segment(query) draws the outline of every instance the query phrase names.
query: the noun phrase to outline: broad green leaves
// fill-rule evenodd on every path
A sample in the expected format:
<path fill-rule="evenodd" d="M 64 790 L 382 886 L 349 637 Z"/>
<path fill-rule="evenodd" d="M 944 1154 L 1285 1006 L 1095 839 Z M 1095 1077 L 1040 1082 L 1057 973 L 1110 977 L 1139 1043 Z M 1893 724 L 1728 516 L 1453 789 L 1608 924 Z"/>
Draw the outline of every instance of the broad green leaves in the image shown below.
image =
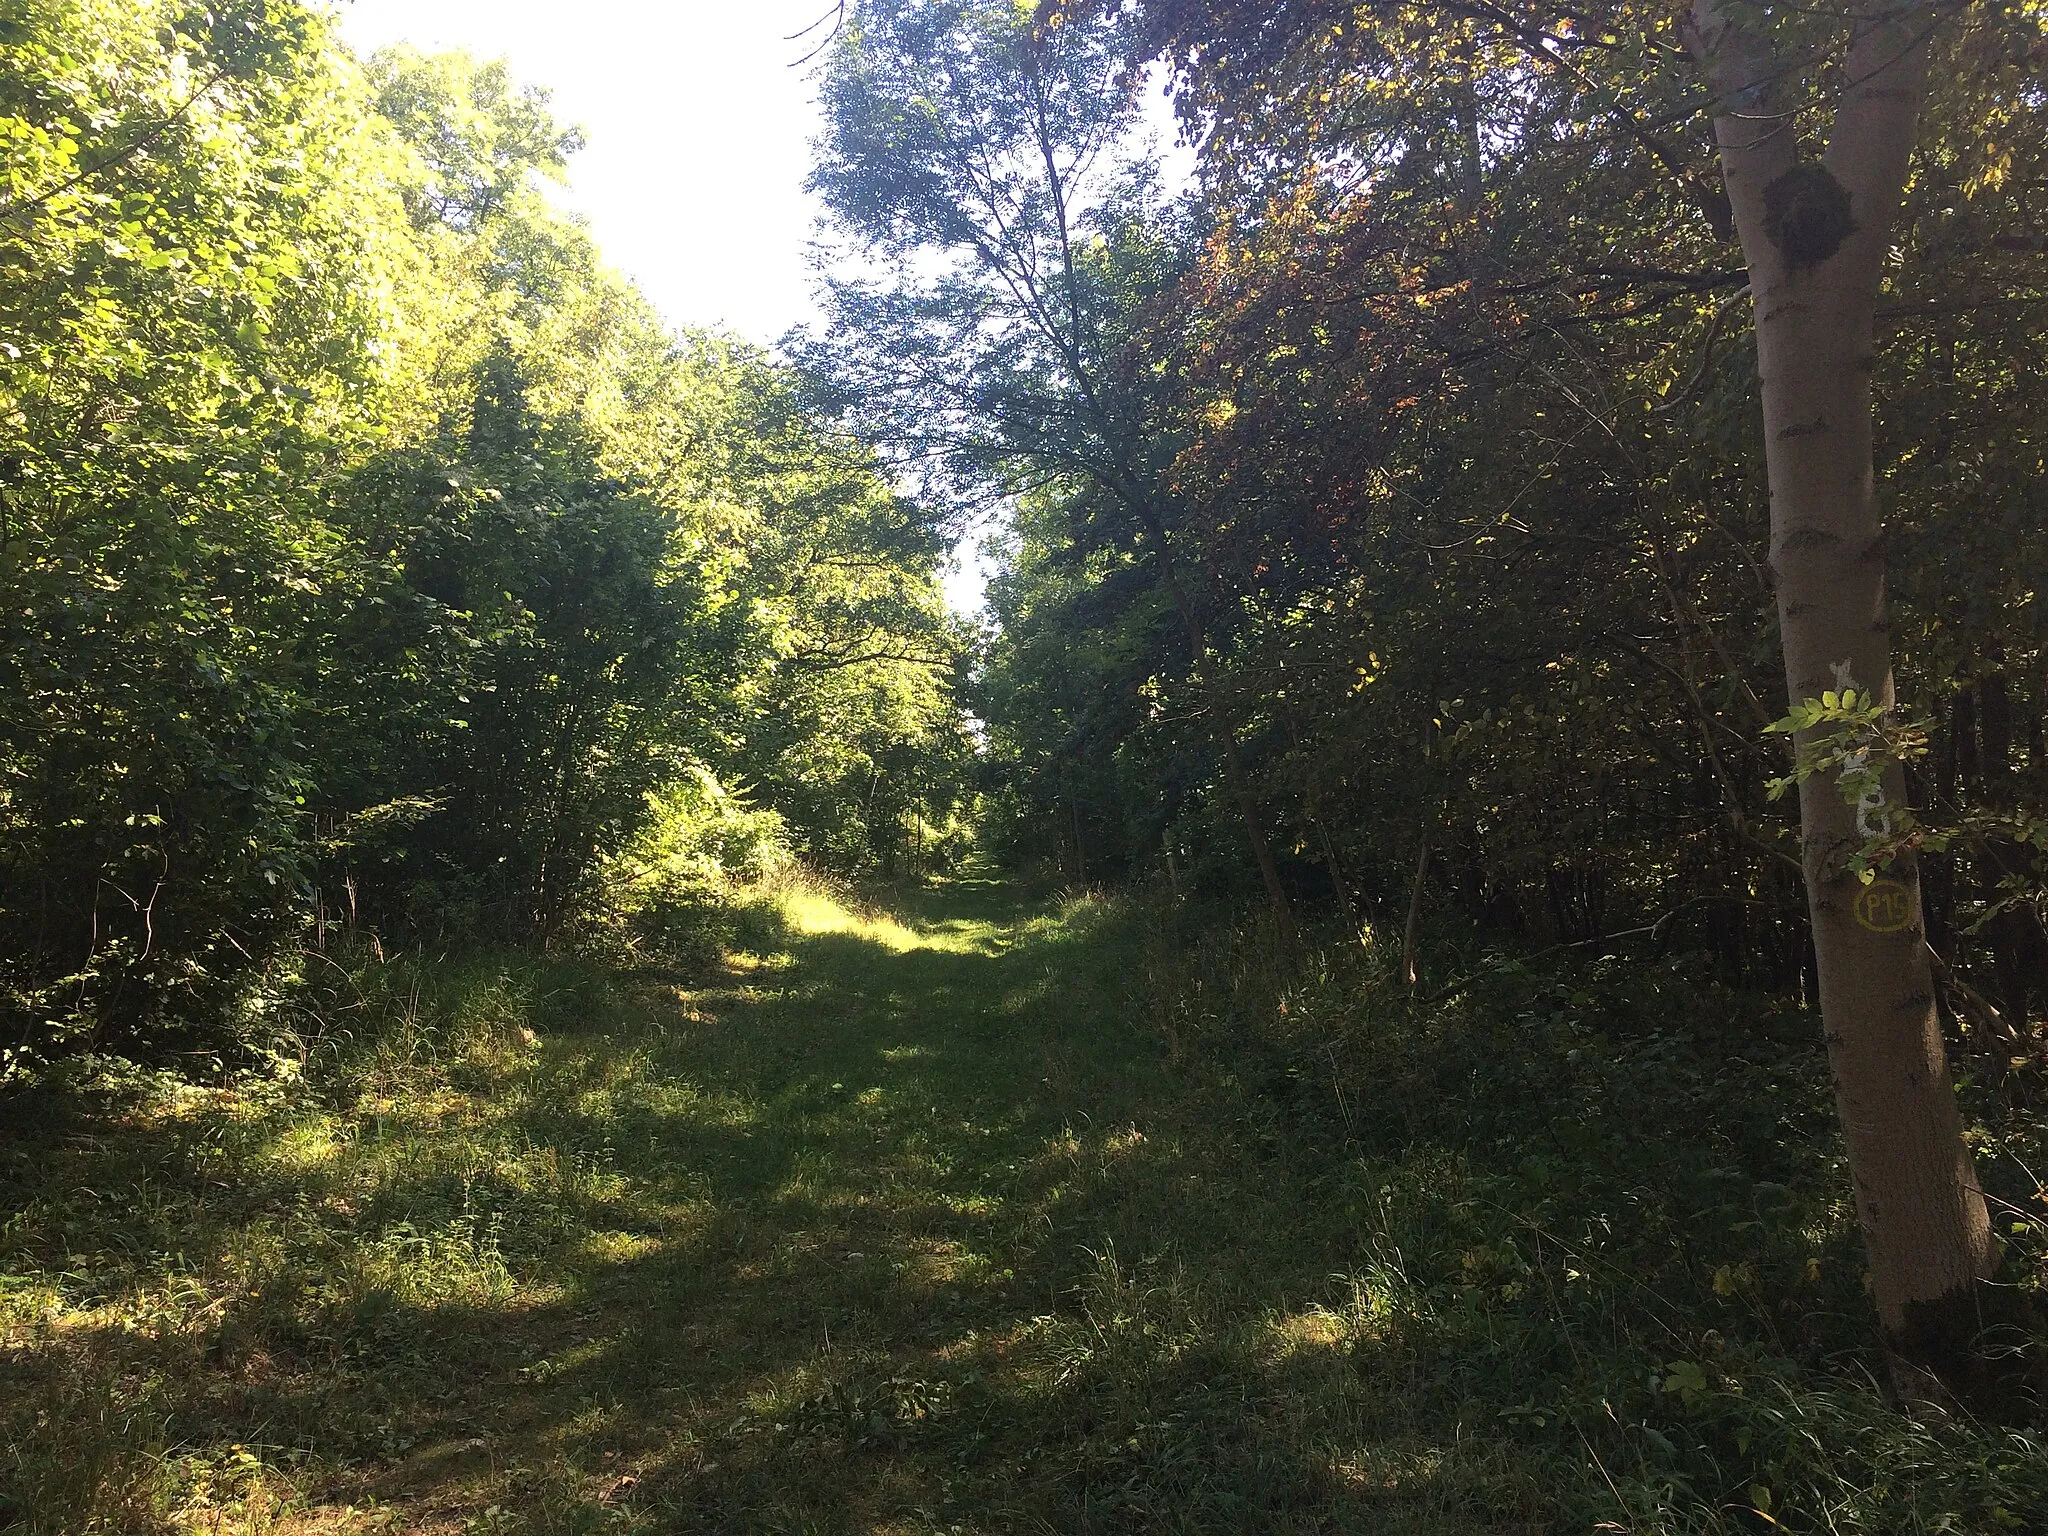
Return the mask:
<path fill-rule="evenodd" d="M 964 755 L 950 673 L 958 645 L 936 592 L 939 547 L 918 511 L 891 495 L 866 456 L 820 424 L 797 377 L 716 337 L 675 338 L 540 192 L 578 142 L 498 66 L 397 52 L 363 67 L 332 44 L 322 13 L 286 2 L 193 13 L 175 4 L 32 0 L 0 37 L 0 1009 L 0 1050 L 35 1055 L 89 1041 L 122 1050 L 262 1024 L 306 932 L 375 921 L 394 935 L 472 925 L 547 937 L 587 905 L 606 858 L 635 837 L 664 789 L 709 766 L 792 802 L 797 840 L 860 860 L 902 840 L 853 809 L 890 804 L 877 779 L 914 780 L 932 804 L 954 795 Z"/>

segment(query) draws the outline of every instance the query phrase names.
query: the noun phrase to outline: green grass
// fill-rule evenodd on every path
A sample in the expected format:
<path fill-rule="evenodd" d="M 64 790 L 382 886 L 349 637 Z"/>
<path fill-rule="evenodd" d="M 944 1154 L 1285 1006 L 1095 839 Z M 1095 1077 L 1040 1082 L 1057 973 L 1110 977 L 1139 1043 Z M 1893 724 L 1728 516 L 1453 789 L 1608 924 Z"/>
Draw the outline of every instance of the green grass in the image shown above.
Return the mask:
<path fill-rule="evenodd" d="M 2038 1438 L 1967 1423 L 1913 1424 L 1875 1394 L 1813 1051 L 1760 1014 L 1712 1060 L 1693 1027 L 1728 1001 L 1504 974 L 1424 1014 L 1374 1000 L 1369 956 L 1279 983 L 1229 934 L 1177 934 L 1172 914 L 1103 898 L 1038 901 L 970 879 L 865 908 L 797 884 L 739 914 L 735 953 L 701 986 L 506 953 L 363 965 L 332 983 L 304 1069 L 203 1088 L 145 1076 L 49 1090 L 8 1105 L 0 1158 L 0 1526 L 32 1532 L 1356 1532 L 2042 1531 L 2048 1467 Z"/>

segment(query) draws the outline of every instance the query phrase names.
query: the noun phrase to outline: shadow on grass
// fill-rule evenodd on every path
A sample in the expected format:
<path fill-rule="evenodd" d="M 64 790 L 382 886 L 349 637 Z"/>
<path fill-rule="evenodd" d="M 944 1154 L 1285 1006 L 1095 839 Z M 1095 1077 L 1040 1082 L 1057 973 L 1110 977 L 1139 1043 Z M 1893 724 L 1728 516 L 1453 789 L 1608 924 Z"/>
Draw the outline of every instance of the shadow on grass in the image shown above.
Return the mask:
<path fill-rule="evenodd" d="M 383 1504 L 409 1529 L 899 1530 L 1386 1529 L 1387 1499 L 1440 1503 L 1437 1449 L 1362 1476 L 1343 1461 L 1373 1400 L 1340 1350 L 1275 1334 L 1272 1323 L 1323 1290 L 1338 1256 L 1230 1095 L 1169 1072 L 1133 1001 L 1139 954 L 1123 914 L 1101 901 L 1036 908 L 990 881 L 902 892 L 888 917 L 821 931 L 764 923 L 721 985 L 682 993 L 643 981 L 613 1004 L 557 987 L 553 1030 L 526 1044 L 518 1018 L 354 1079 L 354 1093 L 269 1107 L 206 1102 L 10 1133 L 7 1322 L 0 1389 L 47 1420 L 14 1430 L 12 1513 L 24 1530 L 84 1530 L 72 1511 L 134 1506 L 107 1528 L 148 1529 L 178 1508 L 233 1501 L 224 1448 L 255 1446 L 306 1522 Z M 105 1449 L 97 1496 L 59 1479 L 88 1427 Z"/>
<path fill-rule="evenodd" d="M 1341 1113 L 1388 1116 L 1342 1152 L 1338 1126 L 1289 1090 L 1303 1063 L 1223 1053 L 1175 1064 L 1150 1000 L 1158 938 L 1135 912 L 1104 900 L 1025 901 L 999 884 L 965 881 L 900 892 L 862 915 L 816 897 L 738 923 L 748 947 L 714 985 L 683 990 L 651 975 L 610 979 L 515 958 L 478 963 L 444 1020 L 331 1065 L 311 1092 L 273 1100 L 177 1095 L 122 1112 L 62 1110 L 0 1134 L 9 1221 L 0 1250 L 0 1478 L 18 1529 L 144 1531 L 234 1511 L 224 1530 L 490 1532 L 1577 1532 L 1630 1515 L 1586 1454 L 1622 1437 L 1587 1420 L 1610 1385 L 1578 1355 L 1599 1332 L 1661 1327 L 1622 1287 L 1540 1308 L 1527 1298 L 1569 1266 L 1537 1263 L 1472 1214 L 1502 1192 L 1466 1166 L 1479 1142 L 1455 1107 L 1480 1063 L 1425 1035 L 1377 1055 L 1415 1082 L 1353 1083 Z M 1673 1335 L 1621 1357 L 1646 1434 L 1684 1437 L 1689 1406 L 1643 1370 L 1694 1342 Z M 1576 1131 L 1537 1123 L 1559 1088 L 1530 1079 L 1513 1111 L 1532 1145 Z M 1748 1523 L 1639 1522 L 1641 1529 L 1765 1529 Z M 1599 1158 L 1558 1141 L 1560 1169 Z"/>

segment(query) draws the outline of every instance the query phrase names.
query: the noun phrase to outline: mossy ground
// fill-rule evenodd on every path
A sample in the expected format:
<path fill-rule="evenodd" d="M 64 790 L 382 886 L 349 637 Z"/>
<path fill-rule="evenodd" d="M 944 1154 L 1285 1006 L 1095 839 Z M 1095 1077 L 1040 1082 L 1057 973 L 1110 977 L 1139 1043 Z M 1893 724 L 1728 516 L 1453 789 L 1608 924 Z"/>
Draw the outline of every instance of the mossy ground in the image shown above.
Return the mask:
<path fill-rule="evenodd" d="M 1781 1299 L 1804 1283 L 1817 1315 L 1840 1301 L 1810 1281 L 1846 1250 L 1827 1201 L 1685 1246 L 1656 1202 L 1693 1172 L 1611 1166 L 1632 1109 L 1571 1092 L 1585 1050 L 1622 1072 L 1596 1028 L 1537 1015 L 1496 1034 L 1540 1066 L 1462 1059 L 1471 1046 L 1419 1026 L 1374 1067 L 1373 1028 L 1304 1025 L 1333 988 L 1295 990 L 1289 1024 L 1255 1044 L 1218 1042 L 1199 976 L 1152 909 L 1094 898 L 1031 901 L 999 885 L 963 879 L 866 910 L 805 886 L 754 905 L 720 974 L 694 986 L 505 954 L 365 966 L 343 987 L 303 1078 L 200 1089 L 155 1079 L 17 1102 L 0 1137 L 0 1526 L 31 1532 L 1210 1532 L 1965 1531 L 2044 1528 L 2039 1440 L 1975 1425 L 1914 1426 L 1857 1383 L 1852 1323 L 1786 1314 Z M 1552 1106 L 1508 1105 L 1500 1134 L 1553 1128 L 1511 1169 L 1486 1170 L 1464 1093 L 1540 1093 Z M 1647 1095 L 1688 1080 L 1663 1046 L 1632 1081 Z M 1324 1048 L 1356 1059 L 1309 1091 Z M 1610 1243 L 1598 1220 L 1645 1226 Z"/>

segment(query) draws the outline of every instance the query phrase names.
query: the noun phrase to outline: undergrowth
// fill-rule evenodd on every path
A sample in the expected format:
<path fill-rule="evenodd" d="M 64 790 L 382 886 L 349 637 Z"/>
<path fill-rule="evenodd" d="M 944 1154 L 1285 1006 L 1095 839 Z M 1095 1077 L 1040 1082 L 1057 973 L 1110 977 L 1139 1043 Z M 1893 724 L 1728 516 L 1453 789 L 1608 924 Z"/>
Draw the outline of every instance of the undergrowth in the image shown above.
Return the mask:
<path fill-rule="evenodd" d="M 1824 1075 L 1809 1018 L 1660 968 L 1596 958 L 1532 969 L 1473 956 L 1467 979 L 1411 1005 L 1369 950 L 1335 949 L 1302 972 L 1275 966 L 1259 937 L 1136 898 L 1023 898 L 975 881 L 854 898 L 788 873 L 716 911 L 719 954 L 688 961 L 635 949 L 576 959 L 480 948 L 436 956 L 337 955 L 263 1070 L 189 1080 L 99 1062 L 8 1100 L 0 1134 L 0 1528 L 30 1536 L 82 1533 L 1078 1532 L 1371 1532 L 1375 1536 L 1990 1532 L 2048 1530 L 2048 1462 L 2036 1429 L 1899 1413 L 1883 1393 Z M 2038 1124 L 2022 1115 L 1976 1135 L 1986 1184 L 2008 1216 L 2010 1281 L 2039 1285 Z"/>
<path fill-rule="evenodd" d="M 1618 954 L 1526 965 L 1505 954 L 1471 953 L 1458 981 L 1413 1001 L 1372 939 L 1317 954 L 1304 971 L 1281 963 L 1262 931 L 1169 916 L 1154 927 L 1147 960 L 1154 1024 L 1172 1052 L 1244 1076 L 1299 1140 L 1313 1141 L 1331 1217 L 1359 1231 L 1362 1257 L 1341 1327 L 1363 1369 L 1400 1375 L 1414 1423 L 1498 1435 L 1522 1457 L 1554 1463 L 1563 1528 L 1655 1532 L 1983 1532 L 2048 1529 L 2048 1471 L 2038 1406 L 2028 1427 L 1903 1411 L 1888 1397 L 1817 1019 L 1796 1006 L 1702 981 L 1687 959 L 1648 964 Z M 2048 1194 L 2030 1171 L 2047 1163 L 2048 1126 L 2038 1114 L 1982 1106 L 1969 1137 L 2006 1246 L 2001 1282 L 2040 1296 L 2048 1275 Z M 1979 1347 L 2040 1355 L 2043 1340 L 1992 1329 Z"/>

